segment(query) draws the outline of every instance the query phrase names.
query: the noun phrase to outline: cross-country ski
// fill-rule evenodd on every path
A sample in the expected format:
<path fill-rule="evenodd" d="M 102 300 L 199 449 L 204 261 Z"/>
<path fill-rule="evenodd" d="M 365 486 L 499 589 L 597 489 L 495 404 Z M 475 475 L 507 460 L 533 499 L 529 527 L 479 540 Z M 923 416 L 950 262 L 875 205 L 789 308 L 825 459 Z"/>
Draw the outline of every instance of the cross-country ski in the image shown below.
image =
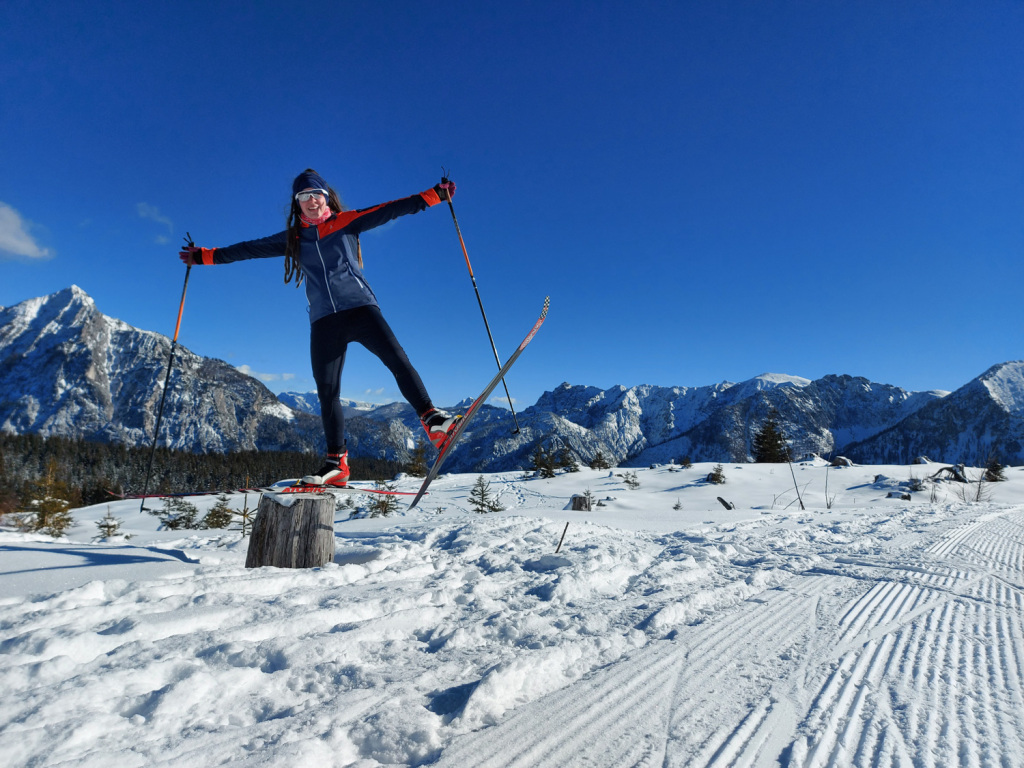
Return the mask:
<path fill-rule="evenodd" d="M 413 496 L 415 492 L 407 491 L 395 491 L 383 489 L 361 487 L 350 485 L 343 486 L 331 485 L 317 485 L 305 484 L 300 482 L 288 485 L 273 486 L 264 490 L 265 493 L 276 494 L 323 494 L 327 493 L 352 495 L 361 494 L 368 494 L 392 496 Z"/>
<path fill-rule="evenodd" d="M 508 372 L 518 358 L 529 344 L 546 319 L 550 304 L 550 297 L 546 297 L 539 317 L 529 332 L 514 352 L 502 366 L 497 373 L 457 422 L 447 441 L 441 446 L 439 454 L 410 505 L 410 509 L 414 508 L 426 492 L 431 483 L 437 476 L 445 460 L 475 414 Z"/>
<path fill-rule="evenodd" d="M 114 499 L 140 499 L 157 501 L 167 498 L 181 498 L 213 496 L 228 494 L 287 494 L 310 493 L 367 494 L 406 496 L 414 496 L 415 492 L 392 491 L 384 489 L 363 487 L 351 484 L 345 486 L 329 485 L 314 485 L 291 481 L 283 481 L 282 483 L 261 487 L 193 491 L 168 493 L 124 494 L 106 491 Z"/>

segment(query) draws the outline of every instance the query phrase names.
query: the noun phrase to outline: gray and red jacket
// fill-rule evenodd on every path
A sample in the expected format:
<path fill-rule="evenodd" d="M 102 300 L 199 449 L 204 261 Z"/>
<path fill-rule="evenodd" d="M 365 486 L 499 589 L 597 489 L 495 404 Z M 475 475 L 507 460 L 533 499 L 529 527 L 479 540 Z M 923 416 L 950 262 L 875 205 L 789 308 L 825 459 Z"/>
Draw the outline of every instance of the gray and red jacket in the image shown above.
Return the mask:
<path fill-rule="evenodd" d="M 311 323 L 333 313 L 361 306 L 377 306 L 376 297 L 364 277 L 357 258 L 357 235 L 404 215 L 417 213 L 442 201 L 433 188 L 419 194 L 360 210 L 344 211 L 333 215 L 326 221 L 313 227 L 303 223 L 299 231 L 300 265 L 305 281 Z M 283 257 L 288 236 L 285 231 L 264 238 L 241 242 L 227 247 L 208 249 L 203 247 L 196 255 L 196 262 L 204 264 L 222 264 L 254 258 Z"/>

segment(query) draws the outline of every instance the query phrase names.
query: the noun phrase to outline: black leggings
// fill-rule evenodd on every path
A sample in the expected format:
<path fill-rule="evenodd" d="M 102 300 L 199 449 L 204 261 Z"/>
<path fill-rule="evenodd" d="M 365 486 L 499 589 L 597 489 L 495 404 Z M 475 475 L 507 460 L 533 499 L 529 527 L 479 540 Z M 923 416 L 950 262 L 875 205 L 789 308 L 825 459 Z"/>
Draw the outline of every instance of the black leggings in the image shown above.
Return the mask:
<path fill-rule="evenodd" d="M 419 416 L 433 406 L 422 381 L 377 306 L 363 306 L 352 309 L 340 311 L 315 321 L 311 327 L 311 360 L 328 450 L 333 452 L 345 449 L 344 417 L 340 401 L 341 375 L 349 342 L 358 342 L 381 360 L 394 376 L 400 391 Z"/>

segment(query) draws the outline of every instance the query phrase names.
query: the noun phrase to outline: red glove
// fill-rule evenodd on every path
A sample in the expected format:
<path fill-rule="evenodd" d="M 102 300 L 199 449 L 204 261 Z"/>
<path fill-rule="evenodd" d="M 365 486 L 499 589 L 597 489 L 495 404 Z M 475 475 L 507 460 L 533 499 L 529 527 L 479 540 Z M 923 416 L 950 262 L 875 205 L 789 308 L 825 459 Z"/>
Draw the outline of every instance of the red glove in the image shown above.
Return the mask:
<path fill-rule="evenodd" d="M 456 186 L 454 182 L 445 177 L 444 177 L 440 183 L 434 187 L 434 189 L 440 197 L 442 201 L 450 200 L 454 195 L 456 190 Z"/>

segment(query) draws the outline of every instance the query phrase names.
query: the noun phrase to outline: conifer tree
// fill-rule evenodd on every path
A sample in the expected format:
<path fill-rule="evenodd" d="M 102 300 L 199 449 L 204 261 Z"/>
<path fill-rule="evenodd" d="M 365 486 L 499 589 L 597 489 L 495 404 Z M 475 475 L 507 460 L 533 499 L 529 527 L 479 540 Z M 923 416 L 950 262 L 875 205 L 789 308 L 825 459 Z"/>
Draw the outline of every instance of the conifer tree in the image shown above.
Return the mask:
<path fill-rule="evenodd" d="M 562 469 L 569 473 L 579 472 L 579 468 L 574 454 L 568 447 L 564 445 L 559 449 L 555 463 L 557 468 Z"/>
<path fill-rule="evenodd" d="M 372 494 L 368 507 L 369 517 L 387 517 L 393 512 L 397 512 L 400 506 L 396 496 L 382 493 L 378 494 Z M 382 480 L 375 481 L 375 489 L 382 491 L 395 491 L 397 486 L 393 484 L 389 484 Z"/>
<path fill-rule="evenodd" d="M 17 508 L 18 504 L 17 494 L 14 488 L 12 479 L 7 475 L 6 462 L 4 452 L 0 447 L 0 519 L 12 512 Z"/>
<path fill-rule="evenodd" d="M 599 449 L 589 464 L 589 468 L 597 470 L 604 470 L 612 467 Z"/>
<path fill-rule="evenodd" d="M 544 447 L 542 443 L 538 443 L 531 457 L 532 467 L 540 478 L 551 478 L 555 477 L 555 461 L 550 451 Z"/>
<path fill-rule="evenodd" d="M 410 456 L 410 463 L 407 470 L 408 474 L 417 477 L 425 477 L 429 471 L 428 467 L 426 442 L 422 435 L 420 435 Z"/>
<path fill-rule="evenodd" d="M 194 529 L 198 528 L 198 510 L 195 505 L 179 497 L 170 497 L 165 500 L 164 511 L 156 512 L 165 528 L 169 530 Z"/>
<path fill-rule="evenodd" d="M 1006 480 L 1005 469 L 998 459 L 995 453 L 992 453 L 987 461 L 984 476 L 984 480 L 988 482 L 998 482 Z"/>
<path fill-rule="evenodd" d="M 723 467 L 721 464 L 717 464 L 712 470 L 707 477 L 707 482 L 714 484 L 724 484 L 726 481 Z"/>
<path fill-rule="evenodd" d="M 118 534 L 120 529 L 121 521 L 113 516 L 108 506 L 105 516 L 99 520 L 96 524 L 99 531 L 99 538 L 108 539 L 112 538 Z M 131 538 L 126 535 L 125 538 Z"/>
<path fill-rule="evenodd" d="M 497 500 L 490 495 L 490 484 L 483 475 L 479 475 L 469 496 L 469 502 L 476 512 L 481 514 L 501 511 L 505 508 Z"/>
<path fill-rule="evenodd" d="M 216 529 L 227 528 L 233 520 L 234 514 L 233 510 L 229 507 L 229 497 L 223 494 L 218 497 L 217 502 L 207 513 L 204 517 L 200 527 L 204 529 Z"/>
<path fill-rule="evenodd" d="M 32 484 L 23 505 L 20 525 L 23 529 L 35 532 L 42 532 L 57 538 L 63 535 L 65 531 L 73 525 L 73 519 L 70 513 L 73 496 L 67 486 L 60 478 L 59 466 L 56 458 L 50 457 L 46 471 L 42 479 Z"/>
<path fill-rule="evenodd" d="M 754 435 L 751 442 L 751 450 L 756 463 L 784 463 L 790 461 L 790 454 L 785 437 L 779 425 L 778 414 L 773 408 L 766 417 Z"/>

